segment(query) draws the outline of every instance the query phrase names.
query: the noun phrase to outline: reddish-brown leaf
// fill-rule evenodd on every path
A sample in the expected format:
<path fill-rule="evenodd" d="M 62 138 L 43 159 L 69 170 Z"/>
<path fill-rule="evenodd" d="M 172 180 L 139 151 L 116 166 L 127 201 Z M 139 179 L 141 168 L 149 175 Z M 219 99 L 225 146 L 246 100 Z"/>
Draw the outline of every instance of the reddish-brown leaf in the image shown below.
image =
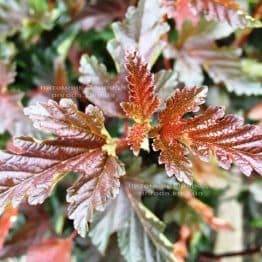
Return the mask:
<path fill-rule="evenodd" d="M 52 238 L 54 239 L 50 239 L 46 240 L 39 244 L 31 247 L 28 252 L 27 257 L 27 261 L 30 262 L 55 262 L 53 261 L 60 262 L 70 262 L 71 260 L 71 255 L 73 243 L 71 238 L 64 239 Z"/>
<path fill-rule="evenodd" d="M 195 25 L 199 22 L 199 17 L 195 11 L 190 0 L 179 0 L 175 1 L 171 0 L 162 0 L 163 5 L 167 14 L 168 18 L 173 18 L 176 22 L 176 26 L 179 30 L 183 28 L 182 27 L 185 21 L 190 21 Z"/>
<path fill-rule="evenodd" d="M 98 147 L 104 144 L 106 137 L 102 133 L 104 118 L 102 112 L 97 108 L 91 105 L 86 108 L 86 113 L 80 112 L 75 105 L 72 100 L 66 99 L 62 99 L 59 104 L 51 100 L 47 101 L 49 102 L 30 106 L 24 110 L 25 114 L 33 121 L 35 127 L 43 131 L 55 134 L 60 139 L 58 140 L 67 141 L 66 144 L 70 143 L 77 146 L 86 147 L 91 148 Z"/>
<path fill-rule="evenodd" d="M 252 125 L 244 125 L 242 119 L 233 115 L 229 115 L 225 116 L 224 109 L 217 107 L 210 107 L 203 113 L 191 118 L 186 115 L 188 113 L 196 112 L 204 101 L 206 93 L 206 89 L 198 88 L 186 88 L 176 91 L 173 97 L 167 101 L 167 106 L 159 115 L 160 124 L 151 136 L 155 137 L 153 146 L 155 150 L 161 150 L 159 162 L 165 164 L 167 172 L 169 176 L 175 175 L 181 182 L 191 183 L 187 175 L 191 173 L 189 166 L 189 161 L 186 156 L 187 154 L 187 148 L 192 153 L 200 157 L 203 161 L 207 161 L 213 157 L 217 160 L 220 166 L 226 169 L 230 168 L 233 161 L 245 175 L 250 175 L 253 170 L 262 175 L 262 140 L 261 129 Z"/>
<path fill-rule="evenodd" d="M 16 218 L 17 213 L 17 209 L 15 208 L 10 207 L 8 208 L 7 208 L 0 218 L 0 249 L 2 249 L 4 242 L 12 225 L 12 221 L 15 216 Z"/>
<path fill-rule="evenodd" d="M 125 174 L 123 166 L 115 157 L 108 155 L 101 151 L 97 150 L 91 152 L 86 156 L 85 165 L 85 172 L 75 183 L 72 187 L 68 189 L 67 200 L 69 203 L 69 207 L 68 211 L 70 219 L 74 219 L 74 225 L 80 235 L 84 237 L 88 228 L 88 222 L 92 221 L 94 212 L 97 210 L 102 211 L 105 207 L 105 205 L 109 199 L 115 198 L 119 191 L 120 185 L 119 178 Z"/>
<path fill-rule="evenodd" d="M 163 13 L 159 0 L 142 0 L 138 2 L 136 9 L 133 5 L 128 8 L 125 19 L 121 22 L 117 22 L 113 23 L 112 28 L 114 32 L 115 38 L 108 42 L 107 48 L 114 61 L 119 74 L 115 78 L 106 71 L 105 65 L 99 63 L 94 57 L 82 56 L 80 70 L 81 75 L 79 81 L 86 86 L 84 92 L 87 98 L 93 103 L 101 108 L 106 115 L 117 117 L 123 117 L 123 111 L 120 105 L 120 103 L 127 100 L 127 84 L 125 80 L 125 53 L 129 50 L 138 50 L 149 66 L 151 68 L 163 49 L 165 44 L 162 38 L 169 29 L 168 24 L 164 22 L 162 17 Z"/>
<path fill-rule="evenodd" d="M 129 131 L 128 138 L 128 142 L 135 154 L 138 154 L 141 147 L 142 142 L 145 140 L 150 129 L 150 121 L 153 114 L 158 108 L 160 104 L 160 100 L 155 96 L 154 91 L 154 83 L 153 76 L 150 72 L 147 66 L 138 55 L 136 51 L 132 54 L 129 54 L 126 59 L 127 81 L 129 85 L 129 93 L 128 102 L 120 103 L 126 116 L 134 120 L 136 124 Z"/>
<path fill-rule="evenodd" d="M 164 123 L 172 125 L 176 124 L 176 120 L 177 121 L 183 120 L 182 119 L 186 113 L 195 112 L 199 111 L 199 106 L 205 102 L 205 98 L 207 93 L 207 88 L 203 88 L 195 87 L 190 88 L 186 87 L 187 88 L 177 89 L 172 97 L 168 100 L 166 104 L 166 108 L 160 113 L 159 118 L 160 124 Z M 168 128 L 167 128 L 166 132 L 169 132 Z"/>
<path fill-rule="evenodd" d="M 138 123 L 143 123 L 149 121 L 152 115 L 157 109 L 160 103 L 158 98 L 154 94 L 154 83 L 153 76 L 150 72 L 146 64 L 142 60 L 140 56 L 135 52 L 132 54 L 128 54 L 126 61 L 127 79 L 129 86 L 129 93 L 128 102 L 122 103 L 122 107 L 128 117 L 134 120 Z"/>
<path fill-rule="evenodd" d="M 119 178 L 125 173 L 122 164 L 113 156 L 109 155 L 110 148 L 111 144 L 105 145 L 111 139 L 104 127 L 104 118 L 102 112 L 97 108 L 91 105 L 88 106 L 85 113 L 78 111 L 72 100 L 62 99 L 59 104 L 51 100 L 47 103 L 39 104 L 28 108 L 24 111 L 33 121 L 35 126 L 40 129 L 56 135 L 55 139 L 37 142 L 30 138 L 22 137 L 14 140 L 13 144 L 8 146 L 8 151 L 0 151 L 0 210 L 2 210 L 10 203 L 15 207 L 25 198 L 29 204 L 38 204 L 43 202 L 51 193 L 57 182 L 61 179 L 69 172 L 75 172 L 81 175 L 77 181 L 68 191 L 67 199 L 69 203 L 69 217 L 75 220 L 74 224 L 79 233 L 84 236 L 86 232 L 88 222 L 92 220 L 94 211 L 102 209 L 106 203 L 108 199 L 115 197 L 118 192 L 120 185 Z"/>
<path fill-rule="evenodd" d="M 98 148 L 105 144 L 105 137 L 102 133 L 104 119 L 101 111 L 91 105 L 87 107 L 86 114 L 79 112 L 71 100 L 61 100 L 60 105 L 53 101 L 50 101 L 46 104 L 40 104 L 26 108 L 26 113 L 33 121 L 36 127 L 57 135 L 56 139 L 45 141 L 39 143 L 30 138 L 20 138 L 16 139 L 6 152 L 0 152 L 0 182 L 1 186 L 0 193 L 0 207 L 1 211 L 7 204 L 11 202 L 13 206 L 17 206 L 26 197 L 30 204 L 35 204 L 42 203 L 51 192 L 55 184 L 62 178 L 64 174 L 70 171 L 85 173 L 86 168 L 85 161 L 90 149 Z"/>
<path fill-rule="evenodd" d="M 244 125 L 242 118 L 232 115 L 225 115 L 224 110 L 218 107 L 209 107 L 204 113 L 193 118 L 187 121 L 187 125 L 184 131 L 186 142 L 192 151 L 199 156 L 203 161 L 208 161 L 210 157 L 215 156 L 220 166 L 226 169 L 229 169 L 233 161 L 245 175 L 250 175 L 253 170 L 262 175 L 262 136 L 261 129 L 253 125 Z"/>
<path fill-rule="evenodd" d="M 232 25 L 235 26 L 239 26 L 243 27 L 245 25 L 243 20 L 242 22 L 240 18 L 239 19 L 239 15 L 237 12 L 239 9 L 239 4 L 234 0 L 192 0 L 193 5 L 200 14 L 204 14 L 208 20 L 210 20 L 214 19 L 223 22 L 227 22 Z"/>
<path fill-rule="evenodd" d="M 238 27 L 242 28 L 247 26 L 252 27 L 261 26 L 261 24 L 253 18 L 243 12 L 240 8 L 238 3 L 234 0 L 176 0 L 164 0 L 163 3 L 165 7 L 167 13 L 170 18 L 174 18 L 177 22 L 178 28 L 181 28 L 182 23 L 186 20 L 191 20 L 195 25 L 198 20 L 200 15 L 204 15 L 207 20 L 214 20 L 222 22 L 226 22 L 233 27 L 237 28 Z"/>
<path fill-rule="evenodd" d="M 140 150 L 141 146 L 145 140 L 146 138 L 147 140 L 148 133 L 150 130 L 150 126 L 147 124 L 136 124 L 130 128 L 128 134 L 127 140 L 128 144 L 135 155 L 138 155 Z"/>
<path fill-rule="evenodd" d="M 179 182 L 184 182 L 188 184 L 192 183 L 191 182 L 191 163 L 185 154 L 185 147 L 180 143 L 175 140 L 173 141 L 164 141 L 163 136 L 159 135 L 154 138 L 153 148 L 156 152 L 160 150 L 159 163 L 161 164 L 165 164 L 165 168 L 168 176 L 173 176 L 174 174 Z"/>
<path fill-rule="evenodd" d="M 161 151 L 159 159 L 159 164 L 165 164 L 166 170 L 168 175 L 172 177 L 175 173 L 177 179 L 181 182 L 190 183 L 191 177 L 191 163 L 187 158 L 185 152 L 185 146 L 178 141 L 181 136 L 183 131 L 183 125 L 181 121 L 183 117 L 186 113 L 198 111 L 200 105 L 204 103 L 204 98 L 206 94 L 207 90 L 206 88 L 195 88 L 185 88 L 176 90 L 174 96 L 167 101 L 166 108 L 160 112 L 159 117 L 159 124 L 158 131 L 153 133 L 154 138 L 153 149 L 156 151 L 160 150 Z"/>

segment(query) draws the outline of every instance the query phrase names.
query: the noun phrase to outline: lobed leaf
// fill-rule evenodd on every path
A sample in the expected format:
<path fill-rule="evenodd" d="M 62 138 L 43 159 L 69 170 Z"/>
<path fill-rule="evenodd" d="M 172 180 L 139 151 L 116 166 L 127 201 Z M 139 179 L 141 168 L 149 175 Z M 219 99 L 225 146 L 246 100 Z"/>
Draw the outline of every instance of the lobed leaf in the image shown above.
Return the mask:
<path fill-rule="evenodd" d="M 216 83 L 224 82 L 228 90 L 237 94 L 238 95 L 262 95 L 262 86 L 261 82 L 257 79 L 251 77 L 243 71 L 241 64 L 240 54 L 240 50 L 231 48 L 218 48 L 214 45 L 209 47 L 209 52 L 200 51 L 203 61 L 203 66 L 204 68 Z"/>
<path fill-rule="evenodd" d="M 134 119 L 138 123 L 143 123 L 147 121 L 157 109 L 159 105 L 159 100 L 154 94 L 154 85 L 153 76 L 147 68 L 147 64 L 143 62 L 136 52 L 128 55 L 126 60 L 127 77 L 127 81 L 129 85 L 129 94 L 128 101 L 121 104 L 124 111 L 129 118 Z"/>
<path fill-rule="evenodd" d="M 59 163 L 59 160 L 45 159 L 37 157 L 29 157 L 15 154 L 11 152 L 1 152 L 0 157 L 0 173 L 1 177 L 0 182 L 0 211 L 2 212 L 5 207 L 10 204 L 15 207 L 16 207 L 26 198 L 29 204 L 34 205 L 42 203 L 51 193 L 56 184 L 65 174 L 67 172 L 71 171 L 71 168 L 76 169 L 76 165 L 78 165 L 81 160 L 83 161 L 85 157 L 85 153 L 80 160 L 78 156 L 67 161 Z"/>
<path fill-rule="evenodd" d="M 187 126 L 184 130 L 189 142 L 190 149 L 196 154 L 200 156 L 203 161 L 208 161 L 209 157 L 213 155 L 215 156 L 220 166 L 226 169 L 229 169 L 233 161 L 240 169 L 242 173 L 249 176 L 253 170 L 262 175 L 262 167 L 261 163 L 262 157 L 262 137 L 260 128 L 253 125 L 244 125 L 242 119 L 233 115 L 225 115 L 224 110 L 218 107 L 209 107 L 204 113 L 197 116 L 188 121 L 187 122 Z"/>
<path fill-rule="evenodd" d="M 140 201 L 141 194 L 143 190 L 143 184 L 138 181 L 134 181 L 124 180 L 121 184 L 120 194 L 106 208 L 102 213 L 98 213 L 95 217 L 95 219 L 91 226 L 90 234 L 92 241 L 102 253 L 104 253 L 108 244 L 110 235 L 116 232 L 118 233 L 118 244 L 121 251 L 127 261 L 140 261 L 144 260 L 149 261 L 176 261 L 172 253 L 172 245 L 162 232 L 164 228 L 164 224 L 147 209 Z"/>
<path fill-rule="evenodd" d="M 226 22 L 233 27 L 237 28 L 237 27 L 241 28 L 248 27 L 261 27 L 261 22 L 253 18 L 241 10 L 240 11 L 239 4 L 234 0 L 193 0 L 192 3 L 198 13 L 202 14 L 209 20 L 214 20 L 224 22 Z"/>
<path fill-rule="evenodd" d="M 166 56 L 170 58 L 176 58 L 176 61 L 174 69 L 178 72 L 179 79 L 187 85 L 197 85 L 202 84 L 204 77 L 202 70 L 203 67 L 216 84 L 223 83 L 230 92 L 234 92 L 238 95 L 258 95 L 262 94 L 262 87 L 259 79 L 257 79 L 244 72 L 241 62 L 241 50 L 233 47 L 218 47 L 214 41 L 215 40 L 228 35 L 231 31 L 226 26 L 204 23 L 203 20 L 197 29 L 190 26 L 185 26 L 181 33 L 178 45 L 175 48 L 171 47 L 166 52 Z"/>
<path fill-rule="evenodd" d="M 180 182 L 183 182 L 187 184 L 191 184 L 192 177 L 191 170 L 191 163 L 185 154 L 185 147 L 181 144 L 176 141 L 166 141 L 168 142 L 163 141 L 163 137 L 160 135 L 161 136 L 156 136 L 154 139 L 153 147 L 154 151 L 162 151 L 160 152 L 159 161 L 158 159 L 159 164 L 165 164 L 165 169 L 168 176 L 171 177 L 175 175 L 176 179 Z"/>
<path fill-rule="evenodd" d="M 81 75 L 79 81 L 85 85 L 84 93 L 87 98 L 96 105 L 100 107 L 106 115 L 110 116 L 119 117 L 123 116 L 123 112 L 120 106 L 121 102 L 126 100 L 127 96 L 127 90 L 125 84 L 125 78 L 121 75 L 114 77 L 107 73 L 106 68 L 103 64 L 99 64 L 95 57 L 89 57 L 85 55 L 81 57 L 80 66 L 80 71 Z"/>
<path fill-rule="evenodd" d="M 101 253 L 105 254 L 106 249 L 108 245 L 110 237 L 113 233 L 117 232 L 125 227 L 126 227 L 128 219 L 130 218 L 130 213 L 131 211 L 129 202 L 124 191 L 123 187 L 120 187 L 120 191 L 118 196 L 108 204 L 103 212 L 99 212 L 94 216 L 94 220 L 91 225 L 89 235 L 91 237 L 92 241 L 96 246 Z"/>
<path fill-rule="evenodd" d="M 95 148 L 101 146 L 105 143 L 106 137 L 103 133 L 104 125 L 104 118 L 102 112 L 97 108 L 91 105 L 87 106 L 86 113 L 80 112 L 71 99 L 62 99 L 58 105 L 55 101 L 50 100 L 46 103 L 39 103 L 29 107 L 24 110 L 25 114 L 33 121 L 35 128 L 54 134 L 59 137 L 59 140 L 64 141 L 68 144 L 85 146 L 88 148 Z"/>
<path fill-rule="evenodd" d="M 164 23 L 162 17 L 163 11 L 160 4 L 160 0 L 140 0 L 137 7 L 129 7 L 124 21 L 113 23 L 112 27 L 116 38 L 112 40 L 108 43 L 108 50 L 115 61 L 118 71 L 124 71 L 124 59 L 125 55 L 128 50 L 137 50 L 145 60 L 151 68 L 163 49 L 164 43 L 161 38 L 169 29 L 168 25 Z"/>
<path fill-rule="evenodd" d="M 119 192 L 120 183 L 119 178 L 125 174 L 123 166 L 117 159 L 112 156 L 109 156 L 103 152 L 98 150 L 89 153 L 85 158 L 85 172 L 67 192 L 67 200 L 69 204 L 68 210 L 69 218 L 74 220 L 74 225 L 80 235 L 84 237 L 88 228 L 88 222 L 92 222 L 94 211 L 98 210 L 103 211 L 108 200 L 116 197 Z"/>
<path fill-rule="evenodd" d="M 170 176 L 175 175 L 179 181 L 183 181 L 190 185 L 191 163 L 187 157 L 188 151 L 200 157 L 202 160 L 207 162 L 210 158 L 215 157 L 222 168 L 229 169 L 233 161 L 237 165 L 244 174 L 249 175 L 254 171 L 262 175 L 261 156 L 261 146 L 262 140 L 261 131 L 258 127 L 251 125 L 244 125 L 242 119 L 233 115 L 229 115 L 225 116 L 224 109 L 217 107 L 210 107 L 204 112 L 192 118 L 185 118 L 186 114 L 198 111 L 199 105 L 203 104 L 206 93 L 206 88 L 187 87 L 181 90 L 176 90 L 174 96 L 167 101 L 167 106 L 159 115 L 159 125 L 151 134 L 154 138 L 153 149 L 162 151 L 159 158 L 159 163 L 165 164 L 167 173 Z"/>
<path fill-rule="evenodd" d="M 205 103 L 205 98 L 207 94 L 208 89 L 205 87 L 202 88 L 196 87 L 189 88 L 185 87 L 187 88 L 178 89 L 175 91 L 173 96 L 168 100 L 166 104 L 166 108 L 159 114 L 159 120 L 160 124 L 163 123 L 174 123 L 177 121 L 181 120 L 183 116 L 187 113 L 192 112 L 196 112 L 199 110 L 199 106 Z"/>
<path fill-rule="evenodd" d="M 136 193 L 132 193 L 130 189 L 126 189 L 126 193 L 132 207 L 131 212 L 127 221 L 127 225 L 125 228 L 118 232 L 118 241 L 121 252 L 125 259 L 130 262 L 143 261 L 176 261 L 176 260 L 172 252 L 173 250 L 173 246 L 168 239 L 164 236 L 163 232 L 164 228 L 164 224 L 139 201 L 135 195 Z"/>
<path fill-rule="evenodd" d="M 69 100 L 61 100 L 60 104 L 50 100 L 48 103 L 35 105 L 30 107 L 25 110 L 26 114 L 32 119 L 36 127 L 57 135 L 56 139 L 44 141 L 40 144 L 29 138 L 18 138 L 9 147 L 9 151 L 0 153 L 0 204 L 1 210 L 9 203 L 16 207 L 25 197 L 30 204 L 37 204 L 41 203 L 49 196 L 57 182 L 68 172 L 77 172 L 81 175 L 74 185 L 68 189 L 67 200 L 69 203 L 69 218 L 74 219 L 74 226 L 83 237 L 87 229 L 87 225 L 92 219 L 95 210 L 101 210 L 109 199 L 113 198 L 117 195 L 120 185 L 119 178 L 124 175 L 124 169 L 121 163 L 114 157 L 109 155 L 101 150 L 107 139 L 104 127 L 104 118 L 102 112 L 97 108 L 91 105 L 87 106 L 85 114 L 77 110 L 76 106 Z"/>
<path fill-rule="evenodd" d="M 131 149 L 137 157 L 137 154 L 138 156 L 141 148 L 148 150 L 149 147 L 148 142 L 148 134 L 150 130 L 150 126 L 147 124 L 134 124 L 129 130 L 127 138 L 127 142 Z M 143 146 L 144 144 L 144 148 Z"/>
<path fill-rule="evenodd" d="M 129 130 L 128 139 L 128 143 L 131 147 L 135 154 L 138 154 L 140 149 L 143 142 L 147 137 L 147 135 L 150 129 L 150 119 L 159 106 L 160 102 L 158 98 L 154 94 L 154 85 L 153 76 L 148 69 L 146 64 L 143 62 L 136 52 L 127 56 L 126 68 L 127 70 L 127 81 L 129 85 L 129 93 L 128 102 L 121 103 L 121 106 L 127 117 L 128 117 L 134 120 L 136 124 Z"/>
<path fill-rule="evenodd" d="M 199 21 L 199 17 L 194 8 L 190 0 L 175 0 L 177 1 L 169 0 L 162 0 L 162 3 L 164 7 L 166 13 L 168 17 L 174 19 L 176 23 L 176 28 L 181 31 L 183 24 L 187 21 L 191 21 L 193 25 L 197 25 Z"/>
<path fill-rule="evenodd" d="M 102 112 L 97 108 L 91 105 L 86 108 L 86 113 L 79 112 L 75 105 L 71 100 L 64 99 L 58 104 L 50 99 L 48 103 L 31 106 L 24 111 L 33 121 L 35 126 L 40 129 L 55 134 L 57 138 L 40 142 L 36 142 L 31 138 L 18 138 L 8 147 L 8 151 L 0 151 L 0 206 L 1 212 L 9 203 L 16 207 L 19 205 L 23 199 L 27 199 L 28 203 L 33 205 L 41 203 L 50 195 L 55 185 L 67 172 L 75 172 L 81 174 L 80 178 L 77 181 L 68 191 L 67 199 L 69 203 L 69 214 L 70 218 L 75 219 L 75 226 L 81 235 L 84 235 L 88 223 L 92 218 L 94 211 L 102 208 L 106 203 L 109 198 L 114 198 L 118 192 L 120 186 L 119 177 L 125 174 L 122 164 L 114 157 L 102 151 L 102 147 L 104 146 L 108 139 L 106 131 L 104 128 L 104 118 Z"/>
<path fill-rule="evenodd" d="M 167 14 L 169 18 L 175 19 L 178 29 L 181 29 L 183 24 L 186 20 L 190 20 L 195 26 L 199 20 L 200 16 L 204 16 L 208 21 L 213 20 L 221 22 L 225 22 L 234 28 L 257 27 L 261 27 L 261 21 L 257 20 L 250 16 L 240 9 L 239 4 L 234 0 L 176 0 L 163 0 L 163 4 L 165 8 Z"/>
<path fill-rule="evenodd" d="M 99 63 L 94 57 L 83 56 L 81 60 L 80 72 L 82 75 L 79 80 L 82 83 L 86 85 L 84 93 L 89 100 L 100 107 L 107 116 L 123 117 L 123 112 L 120 103 L 127 100 L 127 91 L 125 77 L 125 62 L 124 58 L 127 51 L 132 51 L 137 50 L 145 60 L 151 68 L 164 47 L 164 42 L 160 38 L 167 32 L 169 28 L 167 24 L 163 22 L 162 15 L 162 9 L 159 0 L 140 0 L 137 8 L 130 6 L 127 12 L 126 19 L 122 22 L 117 22 L 113 24 L 113 30 L 115 34 L 115 38 L 108 43 L 108 49 L 115 62 L 117 70 L 120 73 L 115 77 L 113 77 L 108 74 L 104 65 Z"/>

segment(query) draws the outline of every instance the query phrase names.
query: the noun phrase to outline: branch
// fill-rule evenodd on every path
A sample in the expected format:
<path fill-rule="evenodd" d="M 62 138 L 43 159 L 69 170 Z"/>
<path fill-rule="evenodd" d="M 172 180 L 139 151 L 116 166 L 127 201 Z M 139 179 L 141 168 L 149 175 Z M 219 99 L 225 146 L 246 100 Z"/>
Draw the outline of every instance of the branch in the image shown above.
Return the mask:
<path fill-rule="evenodd" d="M 207 252 L 202 252 L 200 253 L 198 261 L 201 262 L 210 262 L 210 260 L 214 261 L 218 261 L 222 258 L 227 257 L 242 256 L 251 255 L 257 253 L 262 253 L 262 247 L 255 247 L 253 248 L 247 249 L 242 251 L 234 252 L 230 252 L 219 254 L 215 254 Z"/>

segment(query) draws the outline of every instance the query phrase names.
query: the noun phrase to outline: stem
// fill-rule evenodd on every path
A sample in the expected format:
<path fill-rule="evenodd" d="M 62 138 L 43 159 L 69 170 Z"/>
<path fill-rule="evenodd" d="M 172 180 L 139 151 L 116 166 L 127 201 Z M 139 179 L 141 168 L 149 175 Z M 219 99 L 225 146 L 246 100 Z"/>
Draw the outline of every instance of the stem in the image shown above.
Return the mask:
<path fill-rule="evenodd" d="M 172 64 L 170 59 L 164 58 L 163 62 L 164 64 L 165 69 L 167 70 L 172 69 Z"/>
<path fill-rule="evenodd" d="M 69 238 L 73 240 L 78 236 L 78 232 L 75 230 L 74 230 L 69 237 Z"/>
<path fill-rule="evenodd" d="M 121 138 L 117 141 L 117 145 L 116 152 L 117 154 L 121 154 L 121 153 L 129 148 L 127 140 L 124 136 L 123 138 Z"/>
<path fill-rule="evenodd" d="M 232 252 L 223 253 L 219 254 L 215 254 L 207 252 L 204 252 L 200 253 L 198 261 L 203 262 L 208 261 L 210 262 L 210 259 L 215 261 L 219 261 L 219 259 L 226 257 L 242 256 L 251 255 L 257 253 L 261 253 L 262 251 L 262 247 L 255 247 L 253 248 L 247 249 L 242 251 Z"/>

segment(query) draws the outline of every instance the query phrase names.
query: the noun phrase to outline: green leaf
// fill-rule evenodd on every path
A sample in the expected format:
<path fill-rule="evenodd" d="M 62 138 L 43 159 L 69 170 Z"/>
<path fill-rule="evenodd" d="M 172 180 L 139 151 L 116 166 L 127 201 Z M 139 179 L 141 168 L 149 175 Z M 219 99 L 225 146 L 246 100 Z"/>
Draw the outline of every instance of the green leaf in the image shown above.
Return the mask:
<path fill-rule="evenodd" d="M 259 218 L 252 220 L 250 224 L 251 224 L 252 227 L 256 228 L 260 228 L 261 230 L 262 226 L 262 218 Z"/>
<path fill-rule="evenodd" d="M 258 78 L 262 79 L 262 63 L 252 59 L 242 59 L 241 64 L 243 72 L 244 72 L 248 75 L 254 78 Z"/>
<path fill-rule="evenodd" d="M 244 12 L 240 10 L 238 12 L 239 17 L 245 21 L 245 26 L 243 27 L 252 28 L 261 28 L 262 26 L 262 22 L 259 20 L 252 17 Z"/>
<path fill-rule="evenodd" d="M 71 46 L 77 35 L 80 29 L 80 27 L 76 25 L 72 25 L 74 26 L 70 26 L 63 34 L 62 33 L 59 37 L 54 43 L 53 46 L 57 48 L 56 49 L 59 55 L 64 59 L 65 59 Z"/>
<path fill-rule="evenodd" d="M 30 6 L 33 10 L 35 13 L 40 14 L 44 12 L 47 12 L 48 10 L 48 4 L 47 0 L 30 0 L 28 1 Z"/>
<path fill-rule="evenodd" d="M 6 144 L 10 138 L 10 135 L 6 132 L 2 134 L 0 134 L 0 149 L 4 149 L 6 145 Z"/>

